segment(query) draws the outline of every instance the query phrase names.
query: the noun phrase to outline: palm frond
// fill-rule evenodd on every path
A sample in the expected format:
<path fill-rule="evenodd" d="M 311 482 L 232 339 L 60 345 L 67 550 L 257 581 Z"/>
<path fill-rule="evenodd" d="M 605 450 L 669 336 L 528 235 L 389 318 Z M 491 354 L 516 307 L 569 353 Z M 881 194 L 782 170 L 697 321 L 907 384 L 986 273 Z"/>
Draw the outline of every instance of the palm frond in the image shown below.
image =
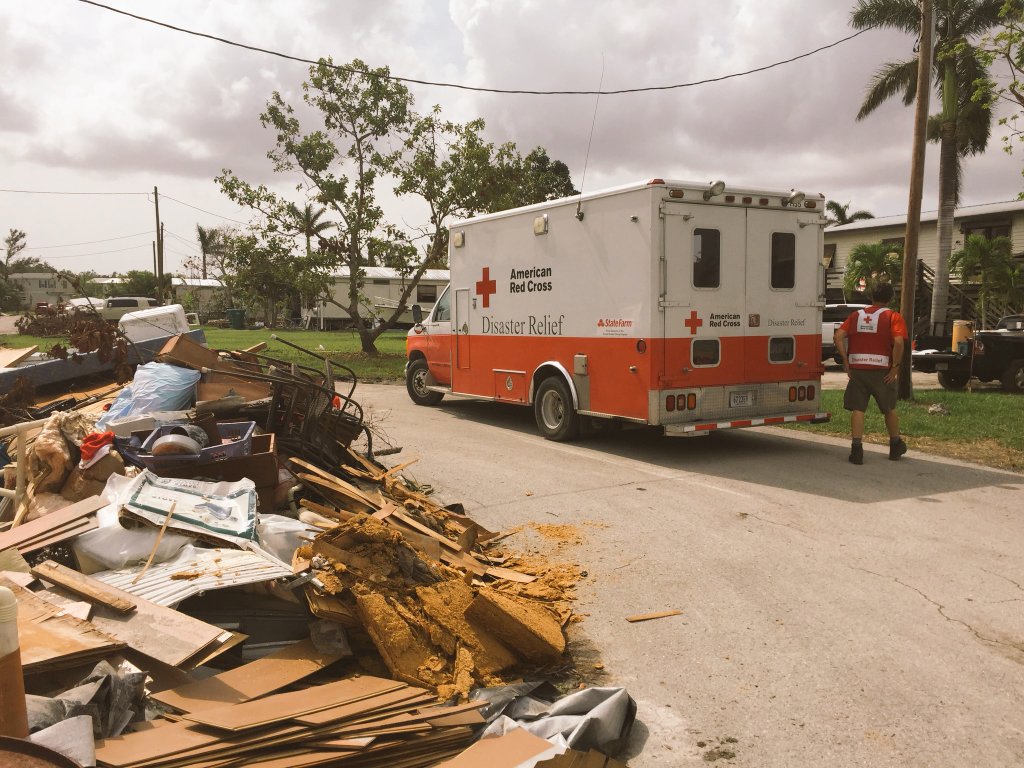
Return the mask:
<path fill-rule="evenodd" d="M 882 66 L 874 75 L 869 85 L 856 119 L 861 120 L 891 98 L 901 92 L 904 105 L 908 106 L 914 102 L 916 96 L 917 80 L 917 63 L 915 58 L 904 62 L 889 62 Z"/>

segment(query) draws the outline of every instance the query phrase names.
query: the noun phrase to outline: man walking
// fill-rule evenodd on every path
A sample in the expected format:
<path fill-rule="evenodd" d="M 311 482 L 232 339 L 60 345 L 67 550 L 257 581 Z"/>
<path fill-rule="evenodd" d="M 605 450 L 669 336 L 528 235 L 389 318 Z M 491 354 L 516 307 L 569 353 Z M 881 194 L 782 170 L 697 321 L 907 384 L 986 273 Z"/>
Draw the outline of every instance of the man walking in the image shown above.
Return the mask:
<path fill-rule="evenodd" d="M 904 320 L 899 313 L 887 307 L 893 297 L 893 289 L 890 283 L 879 283 L 872 287 L 872 305 L 851 314 L 835 332 L 835 344 L 849 378 L 844 397 L 844 408 L 851 412 L 851 429 L 852 443 L 849 462 L 859 465 L 863 464 L 863 440 L 866 410 L 872 396 L 884 416 L 889 438 L 889 460 L 898 460 L 908 449 L 900 436 L 897 410 L 897 381 L 908 334 Z"/>

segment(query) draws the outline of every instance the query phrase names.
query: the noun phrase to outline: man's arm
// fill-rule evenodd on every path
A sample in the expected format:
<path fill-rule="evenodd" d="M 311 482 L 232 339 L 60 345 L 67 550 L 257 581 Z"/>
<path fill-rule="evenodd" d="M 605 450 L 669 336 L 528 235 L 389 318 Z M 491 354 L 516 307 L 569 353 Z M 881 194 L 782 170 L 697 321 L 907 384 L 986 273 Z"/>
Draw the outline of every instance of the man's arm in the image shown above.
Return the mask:
<path fill-rule="evenodd" d="M 847 332 L 842 326 L 838 326 L 834 333 L 834 341 L 837 351 L 841 358 L 844 371 L 849 372 L 849 366 L 847 352 Z"/>
<path fill-rule="evenodd" d="M 892 353 L 891 366 L 884 379 L 888 384 L 896 380 L 898 376 L 903 358 L 906 342 L 905 337 L 901 335 L 897 335 L 893 341 L 893 348 Z"/>

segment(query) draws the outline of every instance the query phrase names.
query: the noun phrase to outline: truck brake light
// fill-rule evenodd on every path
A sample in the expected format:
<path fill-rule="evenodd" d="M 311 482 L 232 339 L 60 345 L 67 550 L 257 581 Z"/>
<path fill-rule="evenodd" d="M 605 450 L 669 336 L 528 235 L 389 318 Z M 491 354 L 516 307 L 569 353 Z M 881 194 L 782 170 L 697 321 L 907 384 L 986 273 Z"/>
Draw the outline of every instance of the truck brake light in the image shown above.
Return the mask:
<path fill-rule="evenodd" d="M 668 395 L 666 398 L 666 409 L 669 413 L 675 411 L 676 405 L 676 395 Z"/>

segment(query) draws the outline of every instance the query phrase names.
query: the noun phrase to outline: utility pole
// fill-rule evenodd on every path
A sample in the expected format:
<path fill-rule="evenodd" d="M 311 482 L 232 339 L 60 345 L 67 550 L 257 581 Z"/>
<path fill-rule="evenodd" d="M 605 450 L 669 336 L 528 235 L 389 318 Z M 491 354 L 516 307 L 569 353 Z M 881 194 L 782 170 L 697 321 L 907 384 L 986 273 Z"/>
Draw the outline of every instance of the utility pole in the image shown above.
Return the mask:
<path fill-rule="evenodd" d="M 921 0 L 921 23 L 918 56 L 918 70 L 911 173 L 903 263 L 900 311 L 907 323 L 911 341 L 914 336 L 915 302 L 920 224 L 923 189 L 926 135 L 930 93 L 933 21 L 933 0 Z M 905 400 L 913 399 L 911 379 L 911 343 L 905 345 L 899 380 L 899 397 Z"/>
<path fill-rule="evenodd" d="M 153 261 L 153 272 L 155 276 L 157 273 L 157 258 L 156 245 L 156 241 L 152 241 Z"/>
<path fill-rule="evenodd" d="M 157 297 L 162 304 L 164 300 L 163 281 L 163 267 L 164 263 L 163 240 L 163 226 L 160 219 L 159 210 L 159 203 L 158 188 L 154 185 L 154 195 L 156 226 L 156 238 L 155 273 L 157 284 Z"/>

